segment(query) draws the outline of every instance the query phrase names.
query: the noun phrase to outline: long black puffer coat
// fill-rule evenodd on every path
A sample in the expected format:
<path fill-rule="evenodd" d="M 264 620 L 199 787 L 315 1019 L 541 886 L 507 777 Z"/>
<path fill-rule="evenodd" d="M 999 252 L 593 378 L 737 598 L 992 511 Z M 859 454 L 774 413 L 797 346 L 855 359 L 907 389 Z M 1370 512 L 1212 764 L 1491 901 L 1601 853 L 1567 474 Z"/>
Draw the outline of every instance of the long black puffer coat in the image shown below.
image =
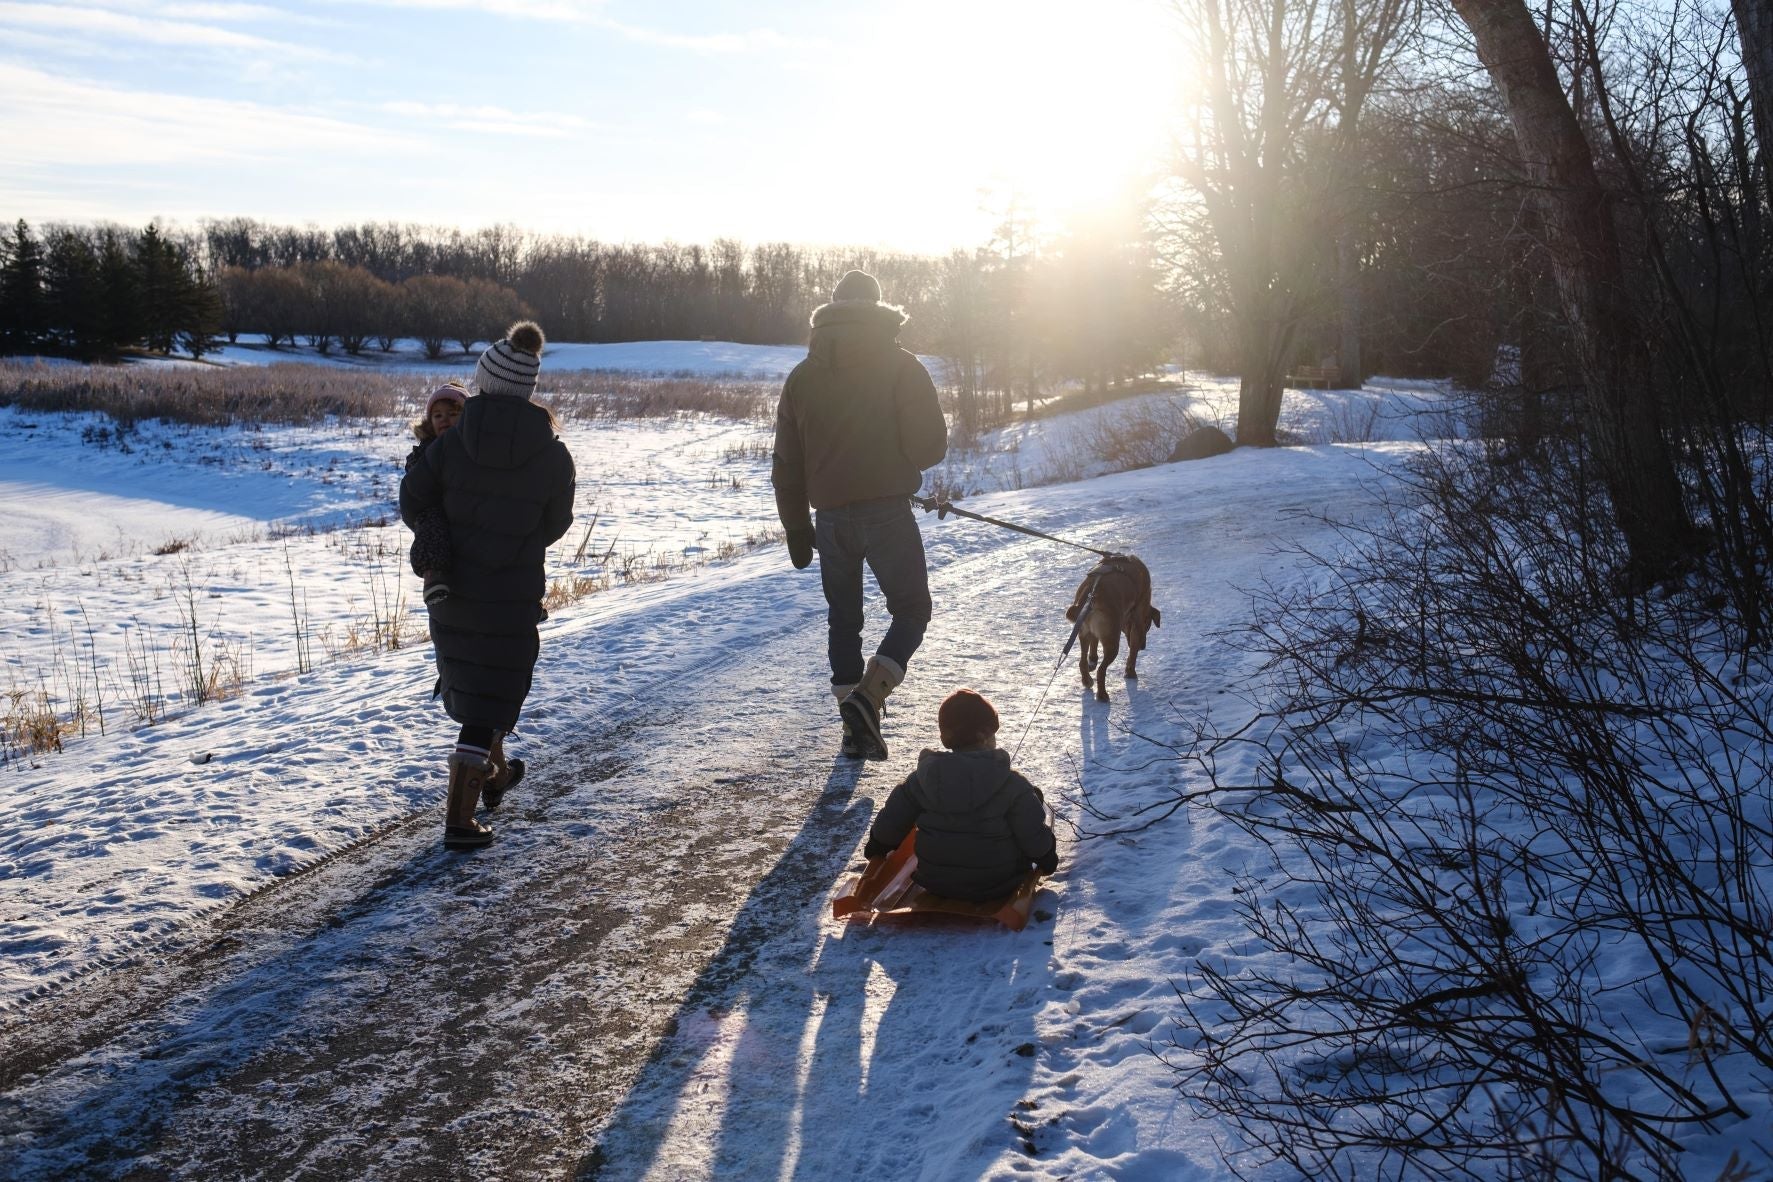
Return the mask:
<path fill-rule="evenodd" d="M 442 435 L 403 478 L 400 491 L 401 517 L 414 528 L 427 511 L 440 506 L 450 526 L 450 596 L 431 607 L 429 619 L 445 710 L 457 723 L 509 731 L 515 726 L 532 680 L 540 645 L 537 631 L 546 584 L 545 549 L 564 534 L 571 523 L 575 484 L 574 464 L 547 411 L 521 398 L 484 394 L 469 398 L 458 426 Z"/>
<path fill-rule="evenodd" d="M 869 859 L 886 855 L 901 843 L 914 824 L 917 828 L 915 881 L 927 891 L 951 898 L 980 902 L 1010 894 L 1032 868 L 1049 875 L 1057 868 L 1056 844 L 1040 791 L 1011 767 L 1009 753 L 993 748 L 944 752 L 927 749 L 920 754 L 916 771 L 893 789 L 874 822 L 864 852 Z"/>

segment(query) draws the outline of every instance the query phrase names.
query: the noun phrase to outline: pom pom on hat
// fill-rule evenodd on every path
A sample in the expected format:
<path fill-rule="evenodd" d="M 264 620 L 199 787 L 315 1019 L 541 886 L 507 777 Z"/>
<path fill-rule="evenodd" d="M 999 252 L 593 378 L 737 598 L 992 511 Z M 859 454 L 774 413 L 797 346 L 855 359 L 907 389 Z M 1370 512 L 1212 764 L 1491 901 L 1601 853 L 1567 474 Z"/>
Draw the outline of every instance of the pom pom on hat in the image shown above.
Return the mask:
<path fill-rule="evenodd" d="M 844 274 L 834 289 L 832 298 L 834 302 L 865 302 L 880 303 L 882 292 L 878 279 L 866 272 L 852 269 Z"/>
<path fill-rule="evenodd" d="M 521 321 L 511 326 L 505 339 L 496 342 L 483 352 L 476 367 L 475 384 L 481 394 L 504 395 L 528 399 L 535 389 L 540 366 L 540 353 L 544 344 L 542 330 L 532 321 Z"/>
<path fill-rule="evenodd" d="M 535 322 L 526 320 L 515 323 L 507 330 L 506 338 L 513 347 L 533 354 L 540 358 L 545 343 L 542 330 Z"/>
<path fill-rule="evenodd" d="M 938 714 L 938 725 L 943 743 L 951 749 L 977 744 L 995 735 L 999 729 L 999 719 L 994 707 L 984 696 L 969 688 L 960 688 L 951 693 L 941 704 Z"/>

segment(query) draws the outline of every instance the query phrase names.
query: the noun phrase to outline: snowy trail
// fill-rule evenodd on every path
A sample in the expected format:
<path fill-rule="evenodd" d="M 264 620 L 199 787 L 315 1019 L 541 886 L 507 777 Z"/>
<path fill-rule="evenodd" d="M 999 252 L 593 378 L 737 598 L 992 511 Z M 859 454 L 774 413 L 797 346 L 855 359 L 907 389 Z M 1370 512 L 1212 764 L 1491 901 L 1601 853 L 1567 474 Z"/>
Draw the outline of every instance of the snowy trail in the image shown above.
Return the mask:
<path fill-rule="evenodd" d="M 1159 833 L 1150 852 L 1133 838 L 1062 846 L 1063 864 L 1027 931 L 846 929 L 826 918 L 831 886 L 759 951 L 752 938 L 729 939 L 690 992 L 674 1027 L 604 1130 L 588 1176 L 606 1182 L 627 1179 L 901 1177 L 907 1178 L 1044 1177 L 1221 1178 L 1224 1165 L 1209 1130 L 1166 1131 L 1165 1144 L 1194 1141 L 1199 1151 L 1138 1150 L 1131 1105 L 1117 1113 L 1078 1086 L 1097 1067 L 1150 1056 L 1152 1032 L 1175 1007 L 1170 981 L 1182 978 L 1211 935 L 1232 936 L 1232 898 L 1221 855 L 1239 870 L 1252 852 L 1181 818 Z M 1108 708 L 1080 687 L 1074 655 L 1064 663 L 1018 763 L 1054 800 L 1074 783 L 1111 808 L 1175 788 L 1179 764 L 1150 766 L 1157 751 L 1127 732 L 1167 734 L 1178 712 L 1200 713 L 1241 678 L 1238 661 L 1213 635 L 1242 621 L 1221 612 L 1242 602 L 1208 579 L 1251 586 L 1283 564 L 1275 547 L 1317 536 L 1319 526 L 1301 515 L 1323 506 L 1294 488 L 1250 506 L 1251 483 L 1183 500 L 1141 475 L 971 504 L 1024 523 L 1059 510 L 1060 534 L 1147 555 L 1165 620 L 1142 661 L 1142 685 L 1111 675 Z M 999 740 L 1013 747 L 1046 685 L 1067 632 L 1063 611 L 1092 557 L 968 522 L 925 526 L 934 562 L 964 547 L 989 552 L 941 567 L 933 582 L 966 606 L 937 616 L 906 687 L 893 697 L 892 734 L 929 734 L 928 718 L 947 689 L 969 683 L 994 699 L 1006 724 Z M 1150 882 L 1148 873 L 1094 875 L 1107 861 L 1138 858 L 1168 866 L 1182 847 L 1199 856 L 1174 893 L 1198 893 L 1199 936 L 1180 935 L 1161 921 L 1174 899 L 1117 897 L 1112 881 Z M 1156 1072 L 1139 1101 L 1184 1128 L 1197 1122 Z M 896 746 L 890 774 L 868 772 L 864 787 L 877 803 L 902 774 L 909 751 Z M 793 894 L 760 889 L 747 908 L 796 905 Z M 1213 549 L 1211 563 L 1190 564 L 1190 551 Z"/>
<path fill-rule="evenodd" d="M 884 794 L 912 765 L 942 694 L 965 682 L 994 698 L 1013 746 L 1050 675 L 1066 630 L 1062 613 L 1089 557 L 975 524 L 925 520 L 939 615 L 888 720 L 894 759 L 862 768 L 829 758 L 836 732 L 823 669 L 823 607 L 814 575 L 794 575 L 773 551 L 698 578 L 645 589 L 550 627 L 523 750 L 535 769 L 499 814 L 500 841 L 474 857 L 441 856 L 430 808 L 204 922 L 163 953 L 1 1020 L 0 1177 L 185 1177 L 824 1178 L 885 1170 L 895 1177 L 1220 1177 L 1214 1130 L 1193 1118 L 1150 1053 L 1176 1009 L 1172 987 L 1200 954 L 1230 955 L 1239 938 L 1230 880 L 1256 857 L 1210 821 L 1177 818 L 1149 835 L 1062 845 L 1063 866 L 1026 932 L 847 930 L 827 919 L 829 895 Z M 1371 472 L 1354 453 L 1324 450 L 1258 454 L 971 502 L 984 511 L 1147 557 L 1165 616 L 1134 688 L 1112 675 L 1107 708 L 1084 697 L 1073 664 L 1060 672 L 1019 762 L 1055 803 L 1075 785 L 1112 810 L 1160 796 L 1180 782 L 1181 765 L 1128 733 L 1174 734 L 1176 711 L 1198 713 L 1241 685 L 1244 660 L 1214 635 L 1237 624 L 1242 598 L 1226 591 L 1291 569 L 1276 546 L 1321 541 L 1321 527 L 1301 513 L 1338 498 L 1349 509 Z M 364 706 L 300 693 L 275 703 L 293 732 L 325 730 Z M 390 705 L 387 726 L 443 728 L 434 712 Z M 1144 897 L 1113 884 L 1161 882 L 1176 866 L 1168 897 Z"/>

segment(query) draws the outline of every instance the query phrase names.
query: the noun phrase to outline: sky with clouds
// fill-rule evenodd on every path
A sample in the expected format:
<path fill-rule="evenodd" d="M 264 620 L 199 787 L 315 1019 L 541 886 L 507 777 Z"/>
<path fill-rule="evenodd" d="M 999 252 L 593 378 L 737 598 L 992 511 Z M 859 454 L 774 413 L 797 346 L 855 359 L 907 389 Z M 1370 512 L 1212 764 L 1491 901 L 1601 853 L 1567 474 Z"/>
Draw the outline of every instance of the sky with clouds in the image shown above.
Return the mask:
<path fill-rule="evenodd" d="M 1176 86 L 1174 34 L 1163 0 L 750 0 L 303 0 L 0 0 L 0 217 L 45 221 L 194 222 L 237 215 L 297 224 L 395 220 L 472 228 L 497 222 L 618 241 L 782 240 L 934 251 L 974 244 L 1012 193 L 1054 219 L 1103 199 L 1163 158 L 1162 112 Z"/>

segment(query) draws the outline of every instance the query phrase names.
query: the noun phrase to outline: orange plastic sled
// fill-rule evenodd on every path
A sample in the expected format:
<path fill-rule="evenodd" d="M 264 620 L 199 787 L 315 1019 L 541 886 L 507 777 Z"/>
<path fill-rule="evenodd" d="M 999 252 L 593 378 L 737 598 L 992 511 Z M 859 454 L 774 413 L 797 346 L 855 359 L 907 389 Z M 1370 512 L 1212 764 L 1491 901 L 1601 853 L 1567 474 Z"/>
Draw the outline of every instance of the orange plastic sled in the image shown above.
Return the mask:
<path fill-rule="evenodd" d="M 914 827 L 897 849 L 885 857 L 871 861 L 863 874 L 852 876 L 832 905 L 834 917 L 854 922 L 894 921 L 899 922 L 951 921 L 996 922 L 1013 931 L 1021 931 L 1029 920 L 1040 875 L 1031 872 L 1011 895 L 998 900 L 975 902 L 946 898 L 926 891 L 911 880 L 916 864 Z"/>

